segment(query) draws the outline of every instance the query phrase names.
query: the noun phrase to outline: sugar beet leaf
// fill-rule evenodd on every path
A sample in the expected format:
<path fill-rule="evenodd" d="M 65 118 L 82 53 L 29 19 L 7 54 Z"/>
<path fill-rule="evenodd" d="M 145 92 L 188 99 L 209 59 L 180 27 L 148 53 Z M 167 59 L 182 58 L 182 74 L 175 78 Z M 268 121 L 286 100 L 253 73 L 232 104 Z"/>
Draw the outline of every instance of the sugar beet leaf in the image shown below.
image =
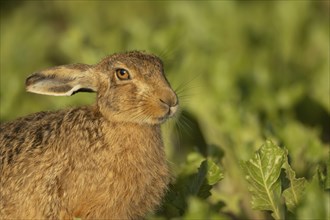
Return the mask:
<path fill-rule="evenodd" d="M 242 163 L 242 167 L 245 173 L 247 180 L 249 184 L 249 190 L 252 195 L 252 208 L 260 210 L 268 210 L 272 212 L 272 216 L 276 219 L 283 219 L 283 216 L 280 204 L 281 204 L 281 183 L 279 178 L 281 173 L 281 168 L 285 160 L 286 155 L 284 150 L 275 145 L 271 142 L 267 141 L 255 154 L 253 158 L 247 161 Z"/>

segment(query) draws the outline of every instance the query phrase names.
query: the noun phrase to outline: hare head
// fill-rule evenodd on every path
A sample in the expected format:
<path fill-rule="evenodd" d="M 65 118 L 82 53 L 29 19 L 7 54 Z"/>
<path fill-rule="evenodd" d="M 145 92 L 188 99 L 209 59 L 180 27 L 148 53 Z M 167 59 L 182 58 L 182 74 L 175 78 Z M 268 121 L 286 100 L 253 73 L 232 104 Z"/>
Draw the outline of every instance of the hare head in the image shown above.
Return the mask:
<path fill-rule="evenodd" d="M 164 75 L 163 65 L 160 59 L 156 56 L 136 51 L 126 53 L 116 54 L 106 57 L 97 64 L 93 65 L 81 64 L 73 64 L 50 68 L 33 74 L 26 79 L 26 89 L 30 92 L 48 95 L 63 96 L 69 96 L 82 91 L 97 92 L 97 103 L 99 110 L 106 119 L 116 122 L 125 122 L 155 124 L 159 124 L 163 122 L 168 118 L 174 115 L 178 108 L 178 100 L 177 96 L 170 86 Z"/>

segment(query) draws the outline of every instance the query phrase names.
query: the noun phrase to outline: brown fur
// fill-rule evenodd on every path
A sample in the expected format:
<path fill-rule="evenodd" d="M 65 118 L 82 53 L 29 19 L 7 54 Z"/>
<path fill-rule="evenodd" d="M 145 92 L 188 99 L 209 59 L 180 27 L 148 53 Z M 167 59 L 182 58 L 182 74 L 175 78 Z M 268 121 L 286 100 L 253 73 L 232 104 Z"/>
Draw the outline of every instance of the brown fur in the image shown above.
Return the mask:
<path fill-rule="evenodd" d="M 136 219 L 157 208 L 167 188 L 170 176 L 164 152 L 160 129 L 160 124 L 175 113 L 178 103 L 177 98 L 164 76 L 161 62 L 157 57 L 140 52 L 130 52 L 110 56 L 93 66 L 78 64 L 49 69 L 30 76 L 26 83 L 28 91 L 44 94 L 57 95 L 70 95 L 85 89 L 98 92 L 96 105 L 51 112 L 40 112 L 0 125 L 1 186 L 0 197 L 0 219 L 71 219 L 78 217 L 85 219 Z M 120 81 L 116 76 L 117 68 L 124 68 L 130 72 L 131 80 Z M 64 91 L 55 91 L 59 87 L 68 89 Z"/>

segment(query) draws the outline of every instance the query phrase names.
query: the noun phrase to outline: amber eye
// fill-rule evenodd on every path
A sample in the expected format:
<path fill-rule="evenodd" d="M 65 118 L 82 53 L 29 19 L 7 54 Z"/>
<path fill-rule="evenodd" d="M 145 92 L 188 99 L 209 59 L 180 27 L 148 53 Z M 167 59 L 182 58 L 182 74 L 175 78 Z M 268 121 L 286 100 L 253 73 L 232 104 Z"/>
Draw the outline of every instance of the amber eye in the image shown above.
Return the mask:
<path fill-rule="evenodd" d="M 124 69 L 120 69 L 122 68 L 116 70 L 116 75 L 119 80 L 126 80 L 130 79 L 130 75 L 128 71 Z"/>

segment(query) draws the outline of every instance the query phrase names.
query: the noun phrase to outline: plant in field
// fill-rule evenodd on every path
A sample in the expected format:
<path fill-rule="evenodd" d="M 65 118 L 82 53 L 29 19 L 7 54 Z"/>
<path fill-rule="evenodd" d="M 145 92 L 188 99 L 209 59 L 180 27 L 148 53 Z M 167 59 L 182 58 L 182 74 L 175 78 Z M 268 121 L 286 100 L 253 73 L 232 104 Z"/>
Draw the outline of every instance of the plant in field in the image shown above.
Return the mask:
<path fill-rule="evenodd" d="M 330 188 L 329 174 L 325 175 L 319 171 L 309 183 L 305 178 L 297 178 L 295 172 L 290 165 L 288 151 L 279 147 L 270 141 L 266 141 L 254 154 L 253 158 L 241 162 L 241 167 L 245 176 L 246 182 L 246 186 L 251 194 L 251 198 L 250 202 L 253 209 L 270 212 L 273 219 L 327 219 L 329 210 L 327 206 L 329 199 L 325 191 Z M 157 215 L 158 219 L 171 219 L 175 218 L 182 219 L 212 219 L 216 220 L 231 219 L 232 216 L 224 210 L 227 205 L 223 201 L 214 199 L 210 200 L 213 189 L 227 175 L 223 173 L 223 168 L 214 161 L 218 161 L 213 157 L 204 158 L 200 153 L 189 153 L 186 162 L 181 167 L 176 180 L 171 186 L 161 209 Z M 327 168 L 329 171 L 330 163 L 328 160 Z M 156 217 L 152 215 L 152 220 Z"/>
<path fill-rule="evenodd" d="M 249 185 L 248 187 L 252 197 L 251 203 L 253 208 L 259 210 L 271 211 L 274 219 L 280 219 L 303 217 L 309 217 L 315 219 L 326 219 L 326 199 L 325 194 L 317 184 L 318 180 L 316 176 L 311 183 L 308 183 L 305 178 L 296 178 L 296 174 L 289 164 L 287 150 L 281 148 L 269 141 L 267 141 L 254 155 L 252 159 L 241 163 L 241 166 L 244 171 L 246 179 Z M 323 201 L 315 212 L 307 212 L 302 210 L 303 204 L 310 203 L 311 189 L 318 191 L 320 195 L 317 200 Z M 329 189 L 329 183 L 327 183 L 327 189 Z"/>
<path fill-rule="evenodd" d="M 165 202 L 161 210 L 158 214 L 170 218 L 182 216 L 187 219 L 190 219 L 191 217 L 203 219 L 208 218 L 213 215 L 214 216 L 221 217 L 211 210 L 207 205 L 201 202 L 211 196 L 211 190 L 214 185 L 223 179 L 224 175 L 221 167 L 218 165 L 210 158 L 206 159 L 199 153 L 190 153 L 185 164 L 181 168 L 175 183 L 170 186 L 170 189 L 165 199 Z"/>

